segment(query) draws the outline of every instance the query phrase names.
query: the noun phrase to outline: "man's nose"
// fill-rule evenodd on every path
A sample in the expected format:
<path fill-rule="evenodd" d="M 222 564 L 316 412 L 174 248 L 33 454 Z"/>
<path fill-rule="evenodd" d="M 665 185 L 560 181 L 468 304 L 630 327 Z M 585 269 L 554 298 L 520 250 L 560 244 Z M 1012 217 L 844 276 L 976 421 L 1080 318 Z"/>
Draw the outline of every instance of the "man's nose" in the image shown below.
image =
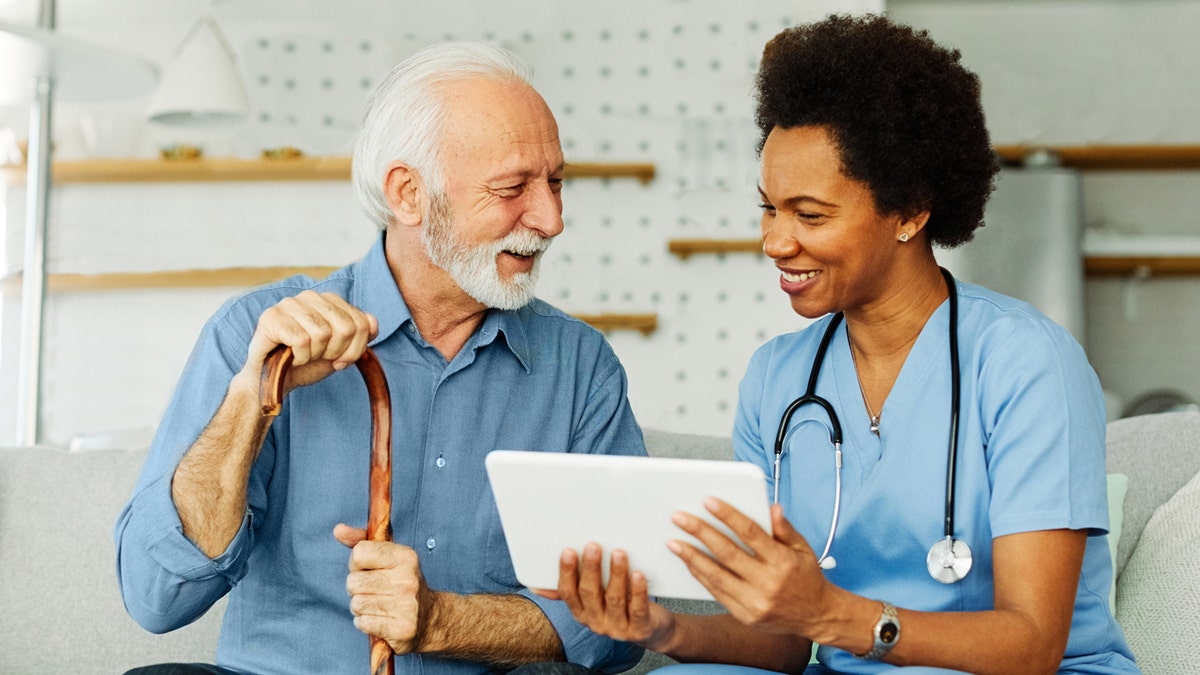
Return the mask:
<path fill-rule="evenodd" d="M 563 231 L 562 208 L 561 195 L 553 190 L 550 184 L 540 186 L 530 195 L 526 210 L 522 218 L 522 224 L 548 238 L 555 237 Z"/>

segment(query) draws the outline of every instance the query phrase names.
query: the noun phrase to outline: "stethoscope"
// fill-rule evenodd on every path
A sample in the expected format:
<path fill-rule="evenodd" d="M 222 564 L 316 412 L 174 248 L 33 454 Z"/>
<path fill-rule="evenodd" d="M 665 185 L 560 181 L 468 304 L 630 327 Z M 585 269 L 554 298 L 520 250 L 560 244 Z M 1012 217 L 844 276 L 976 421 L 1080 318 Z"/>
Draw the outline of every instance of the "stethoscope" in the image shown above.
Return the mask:
<path fill-rule="evenodd" d="M 958 582 L 966 576 L 972 565 L 972 554 L 967 542 L 953 538 L 956 459 L 958 440 L 958 424 L 960 401 L 960 379 L 957 332 L 958 303 L 956 285 L 953 276 L 943 268 L 941 272 L 948 286 L 951 383 L 951 409 L 944 516 L 944 537 L 933 544 L 926 557 L 927 570 L 933 579 L 946 584 Z M 843 316 L 839 311 L 831 320 L 819 344 L 805 393 L 787 407 L 781 419 L 774 445 L 774 504 L 779 502 L 780 469 L 784 442 L 790 420 L 795 411 L 806 404 L 814 404 L 824 409 L 830 422 L 830 438 L 834 447 L 835 463 L 835 499 L 829 535 L 818 561 L 821 568 L 828 570 L 836 567 L 836 559 L 829 555 L 838 524 L 842 482 L 842 432 L 838 417 L 829 401 L 815 394 L 817 379 L 829 345 Z"/>

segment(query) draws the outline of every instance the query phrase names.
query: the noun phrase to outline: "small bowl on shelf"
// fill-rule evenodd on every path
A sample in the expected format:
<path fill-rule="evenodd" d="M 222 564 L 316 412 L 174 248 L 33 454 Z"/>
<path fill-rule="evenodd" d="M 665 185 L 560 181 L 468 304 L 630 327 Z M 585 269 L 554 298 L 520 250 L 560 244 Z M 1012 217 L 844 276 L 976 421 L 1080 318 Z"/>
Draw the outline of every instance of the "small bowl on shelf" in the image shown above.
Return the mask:
<path fill-rule="evenodd" d="M 203 152 L 201 148 L 197 146 L 182 144 L 165 146 L 160 149 L 160 155 L 162 159 L 169 161 L 178 161 L 197 160 L 203 157 Z"/>

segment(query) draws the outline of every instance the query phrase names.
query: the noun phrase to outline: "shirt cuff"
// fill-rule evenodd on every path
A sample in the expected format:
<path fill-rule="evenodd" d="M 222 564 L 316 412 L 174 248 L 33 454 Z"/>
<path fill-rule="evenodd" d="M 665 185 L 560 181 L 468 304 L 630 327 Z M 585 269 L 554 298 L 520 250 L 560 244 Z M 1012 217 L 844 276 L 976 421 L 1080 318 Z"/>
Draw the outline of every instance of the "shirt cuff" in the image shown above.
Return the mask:
<path fill-rule="evenodd" d="M 244 562 L 248 556 L 252 542 L 251 529 L 252 518 L 248 509 L 244 515 L 238 531 L 224 552 L 214 559 L 207 557 L 183 532 L 183 527 L 171 495 L 169 480 L 161 479 L 150 485 L 139 495 L 137 508 L 133 509 L 128 529 L 136 533 L 146 551 L 165 571 L 184 580 L 199 580 L 223 576 L 231 586 L 244 576 L 246 569 Z"/>
<path fill-rule="evenodd" d="M 633 667 L 641 657 L 644 651 L 641 647 L 627 642 L 618 641 L 592 632 L 574 619 L 564 602 L 544 598 L 524 588 L 519 593 L 539 607 L 560 637 L 566 661 L 608 673 L 617 673 Z"/>

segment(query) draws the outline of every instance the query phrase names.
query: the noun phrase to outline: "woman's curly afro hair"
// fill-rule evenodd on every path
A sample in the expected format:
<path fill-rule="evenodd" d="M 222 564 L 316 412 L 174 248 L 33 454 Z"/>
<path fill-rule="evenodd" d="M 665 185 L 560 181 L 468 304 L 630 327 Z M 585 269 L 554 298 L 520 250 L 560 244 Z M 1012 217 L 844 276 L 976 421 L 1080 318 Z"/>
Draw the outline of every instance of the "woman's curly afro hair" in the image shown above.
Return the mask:
<path fill-rule="evenodd" d="M 840 150 L 843 174 L 867 184 L 881 213 L 911 215 L 927 209 L 931 214 L 925 229 L 933 244 L 951 248 L 970 240 L 976 228 L 982 225 L 984 209 L 999 167 L 990 144 L 981 104 L 979 79 L 961 65 L 959 51 L 938 46 L 925 32 L 894 24 L 882 16 L 834 16 L 816 23 L 786 29 L 767 43 L 756 80 L 757 105 L 756 121 L 761 132 L 759 152 L 772 129 L 813 125 L 828 128 Z"/>

